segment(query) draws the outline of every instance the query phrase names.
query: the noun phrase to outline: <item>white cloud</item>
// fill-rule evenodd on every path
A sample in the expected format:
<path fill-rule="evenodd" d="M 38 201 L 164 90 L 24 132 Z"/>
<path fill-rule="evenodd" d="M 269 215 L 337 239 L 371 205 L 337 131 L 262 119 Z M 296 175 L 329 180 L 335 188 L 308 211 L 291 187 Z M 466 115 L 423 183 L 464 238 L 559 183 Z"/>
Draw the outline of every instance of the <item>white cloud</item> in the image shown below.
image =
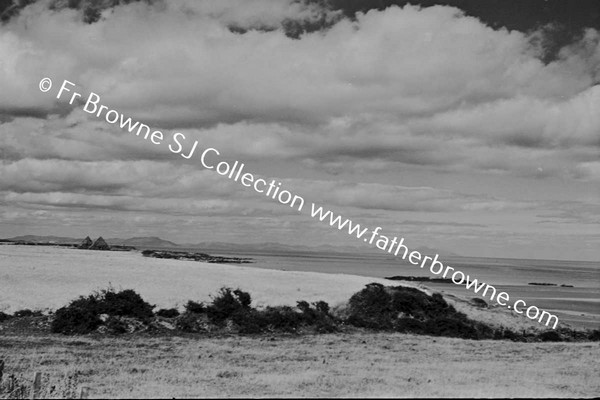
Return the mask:
<path fill-rule="evenodd" d="M 82 111 L 82 103 L 71 107 L 55 101 L 57 87 L 64 78 L 77 83 L 80 93 L 97 92 L 105 105 L 168 133 L 177 129 L 206 146 L 216 147 L 229 159 L 267 164 L 269 160 L 292 165 L 280 176 L 302 195 L 358 214 L 361 210 L 378 215 L 408 212 L 504 213 L 561 207 L 511 197 L 476 195 L 441 188 L 377 183 L 372 177 L 387 177 L 408 166 L 427 171 L 461 174 L 513 175 L 534 181 L 549 178 L 597 182 L 600 178 L 598 159 L 600 123 L 600 43 L 598 31 L 588 30 L 580 42 L 563 49 L 558 60 L 546 65 L 538 58 L 540 52 L 522 32 L 493 29 L 451 7 L 395 7 L 358 15 L 356 20 L 341 19 L 329 29 L 304 35 L 297 39 L 288 38 L 281 27 L 284 20 L 315 21 L 324 16 L 322 9 L 299 2 L 272 0 L 200 1 L 125 4 L 106 11 L 100 21 L 86 25 L 75 10 L 49 11 L 43 2 L 26 7 L 21 14 L 0 28 L 0 200 L 18 220 L 20 207 L 58 210 L 115 209 L 124 214 L 137 212 L 160 220 L 160 213 L 199 215 L 271 216 L 284 214 L 288 223 L 291 211 L 274 207 L 269 201 L 200 168 L 197 159 L 185 164 L 163 146 L 154 146 Z M 38 91 L 38 81 L 46 75 L 54 80 L 55 87 L 49 94 Z M 321 179 L 323 173 L 350 175 L 349 182 L 329 182 Z M 270 28 L 236 33 L 228 28 L 232 25 L 243 28 Z M 289 174 L 294 167 L 306 166 L 306 173 Z M 366 182 L 352 182 L 352 171 Z M 141 197 L 151 198 L 143 204 L 135 200 Z"/>

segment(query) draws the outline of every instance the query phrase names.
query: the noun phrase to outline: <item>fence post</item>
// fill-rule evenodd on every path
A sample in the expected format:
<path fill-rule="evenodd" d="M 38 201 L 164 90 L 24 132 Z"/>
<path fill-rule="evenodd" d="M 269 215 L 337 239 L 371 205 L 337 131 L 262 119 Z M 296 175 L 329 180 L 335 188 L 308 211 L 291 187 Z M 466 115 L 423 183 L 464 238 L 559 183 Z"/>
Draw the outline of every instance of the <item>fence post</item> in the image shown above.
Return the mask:
<path fill-rule="evenodd" d="M 35 372 L 33 382 L 31 396 L 31 400 L 39 398 L 40 393 L 41 389 L 41 380 L 42 376 L 41 372 Z"/>
<path fill-rule="evenodd" d="M 88 399 L 90 390 L 89 387 L 83 386 L 81 386 L 80 389 L 79 399 Z"/>

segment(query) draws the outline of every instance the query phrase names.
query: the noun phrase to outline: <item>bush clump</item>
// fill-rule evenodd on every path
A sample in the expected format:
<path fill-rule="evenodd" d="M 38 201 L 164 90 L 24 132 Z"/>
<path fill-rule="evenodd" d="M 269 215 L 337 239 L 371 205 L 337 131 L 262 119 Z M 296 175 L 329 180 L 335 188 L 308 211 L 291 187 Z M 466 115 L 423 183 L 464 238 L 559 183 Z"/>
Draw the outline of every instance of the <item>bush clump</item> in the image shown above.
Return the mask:
<path fill-rule="evenodd" d="M 180 312 L 175 308 L 171 308 L 169 309 L 161 309 L 156 312 L 156 316 L 166 318 L 175 318 L 179 316 Z"/>
<path fill-rule="evenodd" d="M 102 323 L 99 315 L 93 310 L 85 307 L 85 305 L 81 302 L 74 301 L 69 306 L 61 308 L 56 311 L 54 320 L 52 321 L 51 328 L 52 332 L 57 333 L 61 333 L 70 335 L 81 334 L 87 334 L 97 329 Z"/>
<path fill-rule="evenodd" d="M 548 330 L 550 331 L 545 331 L 538 334 L 538 338 L 543 342 L 562 342 L 563 340 L 562 336 L 557 332 L 553 330 Z"/>
<path fill-rule="evenodd" d="M 416 288 L 400 287 L 385 287 L 381 284 L 371 283 L 359 292 L 354 294 L 349 301 L 347 322 L 354 326 L 376 330 L 394 331 L 408 333 L 455 337 L 473 339 L 494 338 L 494 330 L 482 323 L 468 319 L 465 314 L 457 312 L 455 308 L 447 303 L 438 292 L 430 296 Z"/>
<path fill-rule="evenodd" d="M 220 326 L 224 326 L 228 323 L 232 323 L 239 333 L 248 334 L 257 334 L 267 332 L 277 332 L 296 333 L 305 328 L 314 330 L 322 333 L 338 331 L 337 322 L 330 313 L 329 305 L 323 301 L 316 302 L 311 306 L 307 301 L 299 301 L 297 307 L 284 306 L 270 307 L 260 310 L 251 307 L 252 300 L 250 294 L 239 289 L 235 290 L 225 287 L 213 298 L 211 304 L 205 307 L 205 311 L 208 322 Z M 180 319 L 180 325 L 187 328 L 195 329 L 197 325 L 197 319 L 189 316 Z M 192 309 L 186 306 L 187 314 L 192 314 Z"/>
<path fill-rule="evenodd" d="M 198 314 L 187 312 L 185 312 L 176 318 L 175 324 L 175 328 L 183 332 L 192 333 L 202 332 L 204 329 Z"/>
<path fill-rule="evenodd" d="M 306 301 L 301 301 L 296 308 L 288 306 L 268 307 L 263 310 L 248 309 L 240 310 L 233 314 L 231 319 L 238 327 L 240 333 L 251 334 L 255 334 L 265 332 L 274 332 L 297 333 L 303 329 L 313 329 L 319 333 L 330 333 L 338 331 L 338 321 L 328 313 L 329 305 L 324 302 L 316 302 L 312 308 Z M 327 313 L 323 312 L 327 309 Z"/>
<path fill-rule="evenodd" d="M 113 316 L 119 316 L 136 318 L 144 320 L 153 317 L 153 310 L 154 306 L 144 301 L 140 295 L 133 290 L 129 289 L 116 292 L 112 289 L 108 289 L 101 292 L 98 304 L 100 314 L 107 314 Z"/>
<path fill-rule="evenodd" d="M 216 324 L 221 324 L 228 319 L 231 318 L 235 319 L 235 317 L 240 318 L 240 315 L 247 313 L 251 310 L 250 306 L 251 302 L 251 297 L 249 293 L 241 291 L 240 289 L 233 290 L 230 288 L 225 287 L 220 289 L 220 291 L 218 295 L 214 297 L 212 302 L 206 309 L 207 314 L 210 321 Z"/>
<path fill-rule="evenodd" d="M 103 322 L 100 315 L 105 314 L 109 316 L 118 317 L 129 317 L 144 320 L 153 317 L 153 311 L 154 306 L 144 301 L 139 294 L 130 289 L 117 292 L 110 288 L 88 296 L 83 296 L 71 302 L 68 306 L 58 309 L 52 322 L 51 327 L 52 332 L 67 334 L 84 334 L 89 333 L 97 329 Z M 117 332 L 121 329 L 115 329 Z"/>
<path fill-rule="evenodd" d="M 129 327 L 127 323 L 118 317 L 113 316 L 109 316 L 107 320 L 106 320 L 104 324 L 106 327 L 106 331 L 110 333 L 115 335 L 124 334 L 129 332 Z"/>
<path fill-rule="evenodd" d="M 17 318 L 28 317 L 38 317 L 43 315 L 41 311 L 33 311 L 29 309 L 23 309 L 17 311 L 13 313 L 13 317 Z"/>
<path fill-rule="evenodd" d="M 370 283 L 362 290 L 354 294 L 349 301 L 349 315 L 347 319 L 348 323 L 354 326 L 379 330 L 388 330 L 392 328 L 393 322 L 396 317 L 392 308 L 392 297 L 382 284 Z"/>
<path fill-rule="evenodd" d="M 197 314 L 202 314 L 206 312 L 206 306 L 201 302 L 197 302 L 190 300 L 189 300 L 185 306 L 185 311 L 190 313 Z"/>

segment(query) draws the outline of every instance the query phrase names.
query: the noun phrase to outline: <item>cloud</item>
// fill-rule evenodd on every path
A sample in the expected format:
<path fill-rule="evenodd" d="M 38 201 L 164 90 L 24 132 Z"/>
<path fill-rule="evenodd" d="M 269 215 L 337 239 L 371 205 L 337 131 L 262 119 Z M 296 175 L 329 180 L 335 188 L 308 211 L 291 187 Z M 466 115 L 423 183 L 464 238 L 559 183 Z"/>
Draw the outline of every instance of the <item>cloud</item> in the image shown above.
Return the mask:
<path fill-rule="evenodd" d="M 173 216 L 180 225 L 191 219 L 229 216 L 250 231 L 249 218 L 263 218 L 280 233 L 297 217 L 292 211 L 201 168 L 198 158 L 186 161 L 169 152 L 165 145 L 157 146 L 83 111 L 84 99 L 72 105 L 55 97 L 62 80 L 69 79 L 84 97 L 92 91 L 100 95 L 102 104 L 169 134 L 180 131 L 203 147 L 216 147 L 228 161 L 236 159 L 258 167 L 259 172 L 281 180 L 299 195 L 353 216 L 365 216 L 377 221 L 431 213 L 451 219 L 461 215 L 560 215 L 564 210 L 541 190 L 537 199 L 507 192 L 502 195 L 474 187 L 450 190 L 453 184 L 402 182 L 404 171 L 419 171 L 419 178 L 446 174 L 466 181 L 475 176 L 507 176 L 536 183 L 554 180 L 597 183 L 600 179 L 598 161 L 600 122 L 600 34 L 589 28 L 581 40 L 562 49 L 555 61 L 543 63 L 538 31 L 530 34 L 490 27 L 452 7 L 394 7 L 357 14 L 352 20 L 305 2 L 270 0 L 201 1 L 130 3 L 103 10 L 97 23 L 85 24 L 79 10 L 61 7 L 49 10 L 50 1 L 32 3 L 0 27 L 0 198 L 5 215 L 17 224 L 31 210 L 56 213 L 67 222 L 71 210 L 77 223 L 83 223 L 86 210 L 104 213 L 116 212 L 134 224 L 135 213 L 156 224 L 165 224 L 162 214 Z M 293 38 L 285 34 L 288 21 L 319 24 L 327 20 L 327 27 Z M 51 76 L 55 85 L 48 94 L 38 91 L 39 79 Z M 586 213 L 588 201 L 575 193 L 574 212 Z M 482 226 L 462 226 L 465 236 L 481 234 Z M 487 220 L 472 223 L 493 227 Z M 37 219 L 56 217 L 42 213 Z M 273 219 L 284 215 L 279 225 Z"/>
<path fill-rule="evenodd" d="M 600 86 L 590 86 L 597 80 L 600 51 L 598 31 L 588 30 L 581 41 L 564 49 L 556 61 L 544 65 L 528 36 L 516 31 L 494 30 L 450 7 L 395 7 L 357 15 L 356 21 L 341 19 L 330 28 L 292 39 L 276 26 L 278 20 L 315 18 L 325 11 L 298 2 L 246 1 L 127 4 L 107 11 L 96 24 L 84 24 L 75 10 L 63 9 L 49 13 L 41 2 L 27 7 L 0 30 L 0 87 L 4 94 L 0 107 L 11 120 L 0 127 L 9 136 L 1 152 L 9 159 L 30 156 L 86 159 L 168 157 L 162 152 L 123 137 L 103 121 L 81 112 L 82 104 L 71 107 L 54 99 L 62 78 L 74 81 L 82 93 L 93 91 L 101 95 L 103 104 L 165 131 L 182 128 L 204 142 L 213 142 L 237 156 L 293 158 L 329 169 L 355 162 L 382 163 L 383 168 L 399 163 L 458 170 L 479 169 L 537 176 L 540 167 L 546 176 L 562 173 L 582 179 L 595 179 L 596 175 L 589 167 L 594 155 L 572 157 L 574 148 L 598 147 Z M 37 82 L 45 75 L 55 78 L 54 92 L 43 94 L 37 88 Z M 275 28 L 234 33 L 227 26 L 233 23 L 246 26 L 261 24 Z M 59 115 L 47 123 L 14 121 L 30 114 L 34 119 L 47 113 Z M 529 153 L 511 148 L 550 150 L 532 161 Z M 14 138 L 24 125 L 35 128 L 29 138 Z M 71 127 L 59 126 L 67 114 Z"/>
<path fill-rule="evenodd" d="M 343 18 L 328 31 L 307 34 L 296 40 L 287 37 L 282 30 L 233 33 L 226 27 L 227 15 L 234 14 L 238 20 L 251 19 L 261 13 L 246 14 L 250 7 L 227 7 L 229 2 L 202 2 L 159 7 L 139 3 L 118 7 L 95 24 L 83 24 L 72 10 L 46 13 L 36 4 L 26 8 L 21 15 L 6 25 L 0 38 L 0 52 L 4 61 L 5 79 L 1 84 L 10 90 L 10 105 L 49 107 L 51 101 L 36 91 L 40 73 L 60 79 L 68 78 L 88 89 L 100 92 L 109 104 L 160 124 L 186 126 L 245 120 L 280 121 L 321 121 L 332 116 L 360 113 L 407 115 L 434 113 L 462 104 L 478 103 L 509 97 L 519 93 L 529 96 L 571 96 L 586 88 L 593 78 L 585 69 L 572 67 L 569 61 L 579 56 L 576 49 L 565 59 L 546 66 L 538 60 L 525 35 L 515 31 L 494 30 L 450 7 L 417 8 L 409 6 L 359 14 L 356 23 Z M 298 3 L 274 5 L 269 1 L 253 2 L 259 9 L 271 9 L 276 17 L 303 17 L 304 11 Z"/>

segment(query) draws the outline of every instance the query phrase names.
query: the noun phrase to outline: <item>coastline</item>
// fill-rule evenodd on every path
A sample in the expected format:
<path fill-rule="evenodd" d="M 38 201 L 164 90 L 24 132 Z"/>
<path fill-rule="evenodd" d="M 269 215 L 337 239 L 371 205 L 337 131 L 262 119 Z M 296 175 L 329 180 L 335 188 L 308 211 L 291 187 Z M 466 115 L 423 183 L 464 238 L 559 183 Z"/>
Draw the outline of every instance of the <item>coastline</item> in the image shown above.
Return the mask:
<path fill-rule="evenodd" d="M 521 329 L 541 329 L 547 327 L 497 307 L 481 313 L 470 304 L 470 293 L 453 285 L 398 281 L 340 273 L 329 273 L 309 271 L 275 270 L 271 268 L 262 268 L 261 262 L 241 265 L 215 264 L 197 261 L 144 257 L 140 251 L 89 251 L 52 246 L 30 247 L 17 246 L 0 246 L 0 261 L 5 258 L 4 278 L 0 286 L 0 311 L 13 312 L 22 309 L 52 310 L 63 306 L 78 296 L 111 287 L 122 289 L 133 288 L 159 308 L 181 307 L 187 300 L 206 301 L 221 287 L 241 288 L 252 293 L 255 306 L 259 307 L 284 305 L 295 306 L 297 301 L 304 300 L 310 302 L 323 300 L 335 307 L 345 303 L 351 295 L 373 282 L 389 286 L 403 286 L 419 288 L 427 293 L 439 291 L 452 302 L 454 306 L 467 314 L 483 318 L 489 323 Z M 571 327 L 598 329 L 594 324 L 582 324 Z M 561 321 L 559 327 L 570 327 L 569 321 Z M 577 320 L 572 314 L 570 319 Z"/>

